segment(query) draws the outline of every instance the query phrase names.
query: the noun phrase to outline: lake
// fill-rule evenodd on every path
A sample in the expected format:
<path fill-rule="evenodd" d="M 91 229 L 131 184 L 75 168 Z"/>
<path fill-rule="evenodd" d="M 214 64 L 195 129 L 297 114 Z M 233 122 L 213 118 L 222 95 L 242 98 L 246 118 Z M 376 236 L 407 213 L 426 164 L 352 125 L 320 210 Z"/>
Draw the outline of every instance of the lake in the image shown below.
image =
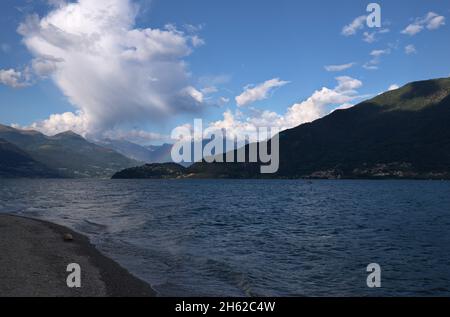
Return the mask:
<path fill-rule="evenodd" d="M 0 180 L 0 212 L 22 215 L 51 221 L 71 228 L 88 236 L 98 248 L 140 278 L 148 282 L 162 296 L 450 296 L 450 182 L 412 181 L 325 181 L 283 180 L 135 180 L 131 181 L 111 180 Z M 382 288 L 372 289 L 367 287 L 367 266 L 371 263 L 378 263 L 382 269 Z"/>

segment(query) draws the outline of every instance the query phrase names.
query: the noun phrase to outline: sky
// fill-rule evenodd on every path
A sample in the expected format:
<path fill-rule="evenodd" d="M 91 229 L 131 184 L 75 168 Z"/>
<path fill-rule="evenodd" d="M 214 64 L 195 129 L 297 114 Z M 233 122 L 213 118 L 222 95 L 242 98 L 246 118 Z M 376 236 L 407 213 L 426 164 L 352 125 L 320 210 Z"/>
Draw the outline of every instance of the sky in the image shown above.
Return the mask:
<path fill-rule="evenodd" d="M 372 28 L 367 25 L 367 7 L 370 1 L 344 0 L 340 1 L 254 0 L 83 0 L 74 1 L 53 0 L 2 0 L 0 6 L 0 123 L 26 129 L 35 129 L 49 135 L 71 130 L 92 139 L 109 138 L 124 139 L 143 144 L 158 144 L 170 141 L 172 130 L 177 127 L 191 127 L 195 118 L 203 118 L 205 127 L 231 130 L 236 136 L 263 127 L 286 129 L 323 117 L 336 109 L 347 108 L 378 94 L 413 81 L 450 76 L 450 1 L 434 0 L 415 0 L 377 1 L 381 9 L 381 26 Z"/>

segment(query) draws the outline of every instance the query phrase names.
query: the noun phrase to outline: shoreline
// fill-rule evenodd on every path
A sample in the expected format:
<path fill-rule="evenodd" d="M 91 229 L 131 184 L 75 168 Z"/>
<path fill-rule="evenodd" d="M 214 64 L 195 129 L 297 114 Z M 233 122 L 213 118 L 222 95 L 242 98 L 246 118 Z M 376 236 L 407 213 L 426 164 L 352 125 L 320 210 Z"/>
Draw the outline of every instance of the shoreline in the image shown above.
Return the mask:
<path fill-rule="evenodd" d="M 153 297 L 158 296 L 150 285 L 134 276 L 116 262 L 102 254 L 92 245 L 87 237 L 63 226 L 41 220 L 6 214 L 0 214 L 0 297 Z M 78 263 L 81 268 L 81 288 L 68 288 L 66 280 L 70 273 L 65 270 L 70 263 Z M 64 235 L 69 234 L 73 237 L 73 241 L 64 241 Z"/>

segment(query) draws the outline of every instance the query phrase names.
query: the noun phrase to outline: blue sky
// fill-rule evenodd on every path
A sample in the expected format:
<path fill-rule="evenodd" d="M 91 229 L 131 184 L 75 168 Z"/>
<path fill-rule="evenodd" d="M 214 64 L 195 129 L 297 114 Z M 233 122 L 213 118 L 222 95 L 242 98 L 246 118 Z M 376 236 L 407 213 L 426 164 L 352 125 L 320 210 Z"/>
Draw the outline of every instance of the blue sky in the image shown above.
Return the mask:
<path fill-rule="evenodd" d="M 105 55 L 105 61 L 117 58 L 121 65 L 111 78 L 104 75 L 108 72 L 86 72 L 85 78 L 73 75 L 74 67 L 64 66 L 75 55 L 76 49 L 62 52 L 64 57 L 54 56 L 60 50 L 47 49 L 43 43 L 35 43 L 36 31 L 44 39 L 58 34 L 38 30 L 16 31 L 30 15 L 37 13 L 41 19 L 58 9 L 61 15 L 68 14 L 62 1 L 19 1 L 6 0 L 0 2 L 0 68 L 3 72 L 0 88 L 0 122 L 39 129 L 50 134 L 68 127 L 86 135 L 104 135 L 126 138 L 143 143 L 161 143 L 174 127 L 188 123 L 198 116 L 218 126 L 241 130 L 253 125 L 275 123 L 283 128 L 309 121 L 324 115 L 334 108 L 356 104 L 363 99 L 387 90 L 391 86 L 417 80 L 450 76 L 450 33 L 449 29 L 450 1 L 416 0 L 378 1 L 382 10 L 382 28 L 373 29 L 357 24 L 353 34 L 343 34 L 343 29 L 365 13 L 368 1 L 348 0 L 344 1 L 246 0 L 155 0 L 138 1 L 140 8 L 127 26 L 129 30 L 161 30 L 164 35 L 138 35 L 151 36 L 152 46 L 145 47 L 147 54 L 122 63 L 121 57 Z M 134 69 L 151 70 L 153 78 L 136 76 L 136 84 L 114 82 L 121 71 L 133 74 Z M 89 118 L 88 123 L 73 116 L 45 122 L 51 115 L 71 112 L 78 116 L 80 111 Z M 126 10 L 135 6 L 127 0 L 101 0 L 106 6 L 111 3 Z M 135 40 L 129 34 L 117 39 L 117 48 Z M 325 66 L 342 66 L 347 64 L 348 68 L 341 71 L 327 71 Z M 165 41 L 157 58 L 153 51 L 159 40 Z M 242 106 L 234 99 L 250 89 Z M 163 100 L 164 114 L 156 109 L 155 100 Z M 86 85 L 69 85 L 68 80 L 86 80 Z M 158 89 L 149 88 L 152 93 L 143 93 L 152 83 L 158 83 Z M 138 96 L 129 105 L 125 96 Z M 103 83 L 112 80 L 109 93 Z M 90 85 L 93 75 L 100 77 Z M 33 61 L 42 62 L 39 69 Z M 175 96 L 167 96 L 172 89 Z M 106 99 L 100 90 L 109 95 Z M 228 121 L 223 116 L 228 112 Z"/>

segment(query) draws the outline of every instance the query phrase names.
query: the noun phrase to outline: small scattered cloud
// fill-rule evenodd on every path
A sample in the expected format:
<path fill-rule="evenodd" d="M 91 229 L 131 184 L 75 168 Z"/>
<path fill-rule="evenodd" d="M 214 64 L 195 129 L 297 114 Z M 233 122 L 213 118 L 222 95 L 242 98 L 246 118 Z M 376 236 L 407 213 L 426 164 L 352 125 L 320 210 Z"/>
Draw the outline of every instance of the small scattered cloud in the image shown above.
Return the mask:
<path fill-rule="evenodd" d="M 421 32 L 426 29 L 431 30 L 436 30 L 445 25 L 445 17 L 433 12 L 429 12 L 426 16 L 420 18 L 416 18 L 414 23 L 409 24 L 405 29 L 400 32 L 403 34 L 413 36 Z"/>
<path fill-rule="evenodd" d="M 363 68 L 367 70 L 377 70 L 379 69 L 379 65 L 381 61 L 382 56 L 391 54 L 392 51 L 390 47 L 386 49 L 372 50 L 370 54 L 372 58 L 371 60 L 363 65 Z"/>
<path fill-rule="evenodd" d="M 367 25 L 367 15 L 363 15 L 356 18 L 349 24 L 344 26 L 341 32 L 342 35 L 347 37 L 356 35 L 360 31 L 364 30 Z M 363 32 L 363 41 L 369 43 L 375 43 L 378 39 L 379 35 L 391 32 L 389 28 L 383 27 L 384 28 L 379 28 L 367 30 L 368 31 Z M 383 25 L 388 25 L 389 23 L 387 22 Z"/>
<path fill-rule="evenodd" d="M 416 54 L 417 52 L 417 50 L 414 45 L 410 44 L 410 45 L 405 46 L 405 54 L 409 55 Z"/>
<path fill-rule="evenodd" d="M 376 36 L 376 32 L 364 32 L 363 35 L 364 36 L 363 40 L 368 43 L 372 43 L 376 41 L 375 34 Z"/>
<path fill-rule="evenodd" d="M 0 69 L 0 84 L 2 84 L 8 86 L 12 88 L 21 88 L 29 86 L 30 84 L 27 73 L 28 71 L 23 72 L 12 69 Z"/>
<path fill-rule="evenodd" d="M 445 18 L 444 16 L 440 16 L 434 13 L 429 13 L 427 17 L 427 29 L 431 30 L 435 30 L 440 28 L 440 27 L 445 25 Z"/>
<path fill-rule="evenodd" d="M 374 43 L 376 40 L 377 42 L 377 35 L 382 34 L 389 33 L 390 31 L 390 29 L 386 28 L 371 32 L 367 32 L 367 31 L 363 33 L 363 41 L 364 41 L 368 43 Z"/>
<path fill-rule="evenodd" d="M 204 95 L 202 92 L 191 86 L 184 88 L 183 93 L 187 96 L 189 96 L 198 103 L 200 104 L 203 103 L 204 99 Z"/>
<path fill-rule="evenodd" d="M 416 24 L 410 24 L 412 25 L 408 25 L 401 33 L 403 34 L 407 34 L 412 36 L 422 31 L 424 26 Z"/>
<path fill-rule="evenodd" d="M 346 70 L 351 68 L 357 63 L 352 62 L 352 63 L 337 65 L 329 65 L 324 67 L 326 71 L 331 72 L 338 72 Z"/>
<path fill-rule="evenodd" d="M 270 93 L 274 88 L 281 87 L 289 83 L 288 81 L 283 81 L 278 78 L 274 78 L 256 86 L 248 86 L 244 88 L 244 92 L 240 95 L 235 98 L 237 105 L 241 107 L 251 104 L 257 101 L 263 100 L 268 98 Z"/>
<path fill-rule="evenodd" d="M 343 27 L 342 31 L 342 35 L 347 36 L 351 36 L 357 34 L 358 31 L 363 29 L 365 25 L 367 20 L 367 16 L 365 15 L 355 18 L 350 24 L 349 24 Z"/>
<path fill-rule="evenodd" d="M 375 50 L 371 51 L 370 55 L 374 57 L 379 57 L 383 55 L 387 55 L 391 53 L 391 50 L 390 49 L 386 49 L 384 50 Z"/>

